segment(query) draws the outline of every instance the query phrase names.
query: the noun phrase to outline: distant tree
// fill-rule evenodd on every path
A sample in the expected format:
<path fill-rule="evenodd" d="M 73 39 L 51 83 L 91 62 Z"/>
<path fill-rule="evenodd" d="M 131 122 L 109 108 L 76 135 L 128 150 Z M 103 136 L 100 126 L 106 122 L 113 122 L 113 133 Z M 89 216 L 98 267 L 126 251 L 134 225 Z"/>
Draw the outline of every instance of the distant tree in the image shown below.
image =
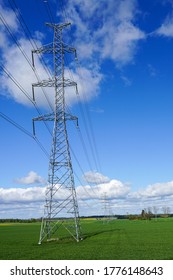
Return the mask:
<path fill-rule="evenodd" d="M 144 208 L 141 213 L 141 219 L 147 220 L 151 220 L 151 218 L 153 214 L 151 210 L 151 207 L 147 207 L 149 208 Z"/>
<path fill-rule="evenodd" d="M 146 218 L 146 213 L 144 209 L 143 209 L 141 213 L 141 218 L 144 219 Z"/>
<path fill-rule="evenodd" d="M 164 217 L 168 217 L 171 212 L 171 211 L 170 207 L 166 206 L 163 206 L 162 209 Z"/>
<path fill-rule="evenodd" d="M 155 206 L 152 207 L 153 211 L 153 212 L 155 216 L 155 218 L 157 218 L 157 214 L 158 214 L 159 207 Z"/>

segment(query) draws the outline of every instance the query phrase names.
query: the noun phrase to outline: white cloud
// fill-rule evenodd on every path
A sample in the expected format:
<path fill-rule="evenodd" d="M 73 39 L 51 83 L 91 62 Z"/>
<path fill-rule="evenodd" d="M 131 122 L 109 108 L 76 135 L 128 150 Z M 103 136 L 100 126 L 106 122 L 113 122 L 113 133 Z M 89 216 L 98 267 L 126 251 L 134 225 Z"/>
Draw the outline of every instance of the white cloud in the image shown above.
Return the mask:
<path fill-rule="evenodd" d="M 4 28 L 4 23 L 8 25 L 9 28 L 10 26 L 10 29 L 17 31 L 19 28 L 16 16 L 14 12 L 11 12 L 13 11 L 7 8 L 8 7 L 4 8 L 1 4 L 0 2 L 0 9 L 2 17 L 2 20 L 0 20 L 0 28 Z"/>
<path fill-rule="evenodd" d="M 75 37 L 76 39 L 76 44 L 81 52 L 80 59 L 84 58 L 89 59 L 100 59 L 111 58 L 118 66 L 126 64 L 133 61 L 138 41 L 145 38 L 145 33 L 138 28 L 134 23 L 137 13 L 138 13 L 136 0 L 120 0 L 122 1 L 112 0 L 108 1 L 102 0 L 97 2 L 93 0 L 87 1 L 87 4 L 80 0 L 71 0 L 67 6 L 67 12 L 70 20 L 76 27 Z M 87 6 L 87 14 L 86 11 L 86 4 Z"/>
<path fill-rule="evenodd" d="M 6 41 L 6 37 L 4 33 L 0 30 L 0 48 L 5 46 Z"/>
<path fill-rule="evenodd" d="M 133 23 L 137 13 L 137 2 L 134 0 L 108 1 L 102 0 L 97 2 L 93 0 L 86 1 L 76 0 L 71 0 L 67 6 L 67 12 L 73 25 L 72 25 L 75 42 L 80 59 L 82 63 L 79 72 L 72 68 L 71 72 L 75 82 L 77 82 L 81 101 L 86 102 L 99 95 L 101 81 L 103 80 L 103 75 L 99 64 L 103 59 L 110 58 L 119 66 L 126 64 L 133 61 L 138 41 L 145 38 L 145 34 Z M 37 79 L 32 68 L 29 64 L 31 63 L 31 51 L 32 47 L 29 41 L 20 30 L 15 14 L 6 8 L 2 8 L 3 15 L 12 31 L 15 37 L 17 31 L 18 43 L 19 48 L 11 39 L 7 31 L 1 23 L 0 29 L 0 42 L 2 57 L 2 61 L 5 67 L 25 90 L 32 100 L 32 90 L 31 85 L 40 81 L 49 78 L 37 56 L 35 55 L 37 75 Z M 0 77 L 0 82 L 2 87 L 1 94 L 7 95 L 12 98 L 17 102 L 26 105 L 32 104 L 20 90 L 4 72 Z M 45 95 L 45 93 L 50 103 L 53 107 L 54 101 L 54 88 L 44 88 L 44 93 L 38 86 L 35 90 L 36 101 L 38 106 L 47 107 L 48 105 Z M 77 102 L 75 91 L 71 86 L 66 93 L 66 103 L 70 105 Z M 37 36 L 36 44 L 40 47 L 43 36 L 39 31 L 35 31 L 33 37 Z M 69 69 L 64 73 L 68 75 Z"/>
<path fill-rule="evenodd" d="M 136 44 L 140 39 L 144 39 L 145 37 L 144 33 L 134 26 L 131 22 L 125 21 L 126 22 L 122 22 L 116 26 L 114 25 L 109 24 L 105 24 L 102 36 L 104 35 L 102 42 L 102 46 L 101 55 L 104 58 L 110 58 L 116 62 L 117 66 L 120 66 L 128 63 L 132 61 L 133 61 L 136 50 L 137 45 Z"/>
<path fill-rule="evenodd" d="M 34 202 L 41 201 L 43 202 L 45 198 L 44 193 L 45 195 L 45 188 L 37 187 L 32 187 L 30 188 L 12 188 L 6 189 L 0 188 L 0 198 L 1 204 L 5 204 L 10 203 L 10 204 L 15 203 L 22 203 L 26 202 L 30 203 Z"/>
<path fill-rule="evenodd" d="M 66 69 L 65 74 L 67 78 L 71 76 L 73 77 L 73 79 L 77 84 L 77 86 L 80 98 L 80 101 L 84 102 L 88 102 L 99 94 L 99 87 L 103 76 L 96 67 L 92 66 L 94 67 L 92 69 L 85 67 L 80 67 L 79 71 L 70 70 L 71 69 Z M 70 105 L 77 102 L 78 100 L 75 89 L 70 87 L 66 89 L 65 97 L 66 99 L 66 104 Z M 68 74 L 69 70 L 71 74 L 71 75 Z"/>
<path fill-rule="evenodd" d="M 32 84 L 37 84 L 39 81 L 48 79 L 47 73 L 39 60 L 37 56 L 35 56 L 36 76 L 31 67 L 31 66 L 23 55 L 18 47 L 13 45 L 5 49 L 3 55 L 4 65 L 7 70 L 10 69 L 10 74 L 18 81 L 21 86 L 25 91 L 32 101 Z M 77 72 L 73 70 L 66 69 L 65 73 L 65 77 L 70 79 L 71 75 L 76 83 L 77 82 L 79 94 L 80 94 L 80 100 L 84 102 L 88 101 L 97 96 L 99 92 L 99 85 L 102 79 L 102 76 L 97 68 L 90 69 L 85 67 L 80 67 L 80 70 Z M 7 94 L 17 102 L 26 105 L 31 105 L 32 104 L 26 96 L 21 91 L 11 79 L 3 72 L 0 78 L 1 84 L 4 90 L 5 90 L 4 94 L 7 95 Z M 52 107 L 54 103 L 54 88 L 44 88 L 44 93 L 40 87 L 34 87 L 35 97 L 36 102 L 38 106 L 44 107 L 48 107 L 48 105 L 46 97 L 47 97 Z M 74 87 L 66 88 L 65 95 L 66 104 L 71 105 L 74 103 L 78 102 L 78 101 Z M 30 42 L 25 39 L 20 39 L 19 44 L 31 63 L 30 56 L 31 58 L 31 49 Z M 40 42 L 36 43 L 40 45 Z M 0 93 L 3 94 L 3 91 Z"/>
<path fill-rule="evenodd" d="M 41 183 L 41 184 L 45 183 L 45 180 L 35 172 L 34 171 L 30 171 L 27 175 L 27 176 L 20 178 L 16 179 L 15 182 L 19 184 L 22 184 L 26 185 L 33 184 Z"/>
<path fill-rule="evenodd" d="M 77 186 L 76 189 L 78 199 L 80 214 L 83 215 L 96 215 L 101 214 L 103 216 L 105 196 L 112 212 L 117 214 L 136 213 L 141 213 L 142 209 L 155 206 L 159 208 L 158 212 L 162 213 L 162 207 L 169 206 L 171 208 L 173 196 L 173 181 L 162 183 L 158 183 L 148 186 L 144 189 L 137 192 L 132 192 L 130 186 L 118 180 L 114 179 L 101 184 L 81 186 Z M 0 210 L 2 217 L 21 217 L 25 218 L 30 217 L 39 217 L 43 215 L 43 209 L 45 198 L 45 193 L 46 187 L 31 187 L 29 188 L 0 188 L 0 201 L 1 205 Z M 69 194 L 67 190 L 60 188 L 56 194 L 56 199 L 64 199 Z"/>
<path fill-rule="evenodd" d="M 44 79 L 48 77 L 42 65 L 37 56 L 35 58 L 36 63 L 37 67 L 37 71 L 36 76 L 32 68 L 31 59 L 31 46 L 29 40 L 22 38 L 18 41 L 19 47 L 13 44 L 7 47 L 8 46 L 2 48 L 3 54 L 2 53 L 3 63 L 5 67 L 25 91 L 32 101 L 32 83 L 38 83 L 38 79 Z M 30 105 L 32 104 L 26 96 L 6 74 L 3 72 L 0 78 L 1 84 L 4 90 L 5 90 L 4 94 L 7 95 L 7 94 L 17 102 L 26 105 Z M 47 102 L 42 91 L 40 89 L 35 91 L 37 92 L 35 93 L 37 104 L 40 106 L 47 106 Z M 36 43 L 40 46 L 40 41 Z M 53 93 L 52 96 L 50 95 L 53 99 Z M 3 91 L 0 93 L 3 94 Z"/>
<path fill-rule="evenodd" d="M 112 200 L 115 199 L 125 198 L 129 192 L 130 190 L 129 186 L 128 186 L 120 181 L 118 180 L 108 180 L 108 177 L 105 177 L 101 179 L 105 181 L 105 183 L 98 183 L 99 177 L 99 175 L 97 179 L 96 177 L 96 185 L 94 186 L 88 185 L 84 187 L 82 186 L 77 187 L 77 194 L 79 197 L 80 198 L 88 200 L 92 199 L 96 199 L 101 200 L 103 199 L 104 194 L 106 194 L 107 198 Z M 92 183 L 94 183 L 94 176 L 93 178 Z M 86 176 L 89 177 L 91 176 Z"/>
<path fill-rule="evenodd" d="M 38 84 L 40 81 L 48 79 L 48 75 L 37 55 L 35 55 L 35 62 L 36 70 L 33 71 L 31 60 L 31 51 L 33 48 L 29 40 L 25 38 L 23 34 L 19 32 L 18 36 L 17 46 L 14 41 L 11 39 L 5 28 L 0 28 L 0 37 L 1 57 L 3 65 L 15 79 L 25 91 L 32 101 L 32 84 Z M 99 70 L 99 67 L 92 65 L 88 66 L 81 66 L 79 71 L 72 69 L 66 69 L 64 77 L 69 79 L 73 76 L 74 81 L 78 83 L 78 88 L 80 95 L 80 101 L 87 102 L 99 94 L 99 87 L 102 79 L 102 75 Z M 32 104 L 28 98 L 21 91 L 12 80 L 5 73 L 1 73 L 0 79 L 1 87 L 2 87 L 1 94 L 10 97 L 19 103 L 26 105 L 30 105 Z M 53 88 L 44 87 L 43 91 L 40 87 L 35 87 L 35 99 L 38 106 L 44 107 L 48 107 L 47 98 L 53 108 L 55 92 Z M 65 99 L 67 106 L 77 102 L 76 93 L 73 87 L 66 89 Z M 37 46 L 41 46 L 41 41 L 43 38 L 42 32 L 37 31 L 32 35 L 38 39 L 34 41 Z M 15 23 L 12 31 L 15 38 L 15 32 L 17 29 L 16 19 L 14 15 L 9 23 L 9 28 L 14 21 Z M 3 9 L 4 17 L 9 17 L 7 10 Z M 83 48 L 86 52 L 91 48 L 87 48 L 84 43 Z"/>
<path fill-rule="evenodd" d="M 0 2 L 0 8 L 2 19 L 1 17 L 0 24 L 0 47 L 6 47 L 8 46 L 8 42 L 6 29 L 4 25 L 5 24 L 7 24 L 12 30 L 17 31 L 18 27 L 17 22 L 17 20 L 13 12 L 9 9 L 4 8 Z"/>
<path fill-rule="evenodd" d="M 168 16 L 164 22 L 154 33 L 154 34 L 163 36 L 168 37 L 173 37 L 173 15 L 169 16 Z"/>
<path fill-rule="evenodd" d="M 83 177 L 86 182 L 90 184 L 90 183 L 93 184 L 97 184 L 106 183 L 110 181 L 110 179 L 106 176 L 105 176 L 102 174 L 98 172 L 89 171 L 85 173 L 84 173 Z"/>
<path fill-rule="evenodd" d="M 172 196 L 173 194 L 173 181 L 171 181 L 169 182 L 157 183 L 147 186 L 146 189 L 142 190 L 136 193 L 138 197 L 149 198 L 153 197 L 160 198 L 166 197 L 168 196 Z"/>

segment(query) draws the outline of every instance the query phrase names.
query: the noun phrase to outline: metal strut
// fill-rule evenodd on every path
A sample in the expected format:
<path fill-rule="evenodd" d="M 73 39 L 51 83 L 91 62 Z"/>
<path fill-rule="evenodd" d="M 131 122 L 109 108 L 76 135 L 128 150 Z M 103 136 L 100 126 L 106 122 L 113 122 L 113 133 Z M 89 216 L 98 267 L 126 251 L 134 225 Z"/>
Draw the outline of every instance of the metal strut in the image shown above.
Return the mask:
<path fill-rule="evenodd" d="M 43 53 L 53 54 L 54 66 L 54 76 L 52 79 L 44 80 L 39 83 L 32 85 L 33 91 L 33 97 L 35 101 L 34 87 L 54 87 L 55 93 L 54 112 L 33 119 L 33 123 L 36 121 L 54 121 L 53 138 L 49 163 L 48 184 L 45 195 L 45 201 L 44 214 L 41 225 L 39 244 L 41 244 L 44 239 L 51 240 L 58 239 L 62 236 L 66 236 L 66 233 L 70 234 L 77 242 L 81 239 L 81 234 L 78 205 L 74 182 L 74 178 L 70 153 L 66 124 L 66 120 L 77 120 L 77 118 L 66 113 L 65 110 L 65 88 L 69 86 L 75 86 L 77 89 L 77 84 L 70 80 L 64 78 L 64 54 L 67 52 L 73 52 L 76 56 L 76 50 L 64 44 L 62 37 L 62 29 L 70 25 L 70 23 L 58 24 L 46 23 L 50 27 L 54 29 L 54 38 L 53 43 L 32 51 L 33 63 L 34 66 L 34 53 Z M 35 127 L 33 124 L 33 130 L 35 135 Z"/>

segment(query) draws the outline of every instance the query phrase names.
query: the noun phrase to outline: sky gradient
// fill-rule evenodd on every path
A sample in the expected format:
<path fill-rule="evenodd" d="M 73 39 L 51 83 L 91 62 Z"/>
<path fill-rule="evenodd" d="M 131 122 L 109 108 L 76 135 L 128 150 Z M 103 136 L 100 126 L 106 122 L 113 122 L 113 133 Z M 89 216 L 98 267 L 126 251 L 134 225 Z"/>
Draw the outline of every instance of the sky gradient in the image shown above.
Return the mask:
<path fill-rule="evenodd" d="M 32 104 L 32 84 L 49 77 L 53 69 L 51 56 L 40 57 L 35 55 L 35 70 L 32 66 L 31 50 L 53 41 L 53 32 L 44 22 L 71 22 L 71 26 L 63 32 L 64 41 L 77 49 L 77 62 L 72 55 L 67 55 L 65 62 L 66 66 L 65 76 L 78 83 L 78 95 L 73 88 L 67 90 L 66 95 L 67 111 L 79 118 L 79 130 L 74 122 L 68 122 L 68 132 L 80 213 L 82 215 L 103 214 L 105 197 L 109 206 L 109 211 L 114 214 L 140 213 L 142 209 L 156 206 L 161 213 L 163 207 L 168 206 L 172 212 L 173 186 L 172 164 L 173 154 L 173 114 L 172 110 L 173 96 L 173 62 L 173 0 L 108 0 L 93 1 L 95 0 L 33 1 L 12 0 L 6 1 L 0 0 L 0 97 L 1 110 L 0 125 L 1 130 L 0 145 L 1 164 L 0 179 L 0 217 L 42 217 L 44 201 L 44 192 L 46 185 L 49 159 L 32 136 L 32 119 L 40 114 L 49 113 L 54 103 L 54 89 L 35 89 L 36 107 Z M 51 143 L 51 136 L 49 132 L 52 128 L 52 124 L 47 128 L 42 122 L 37 122 L 35 126 L 37 139 L 49 154 Z M 20 126 L 16 127 L 3 118 L 4 114 Z M 21 127 L 27 130 L 21 132 Z"/>

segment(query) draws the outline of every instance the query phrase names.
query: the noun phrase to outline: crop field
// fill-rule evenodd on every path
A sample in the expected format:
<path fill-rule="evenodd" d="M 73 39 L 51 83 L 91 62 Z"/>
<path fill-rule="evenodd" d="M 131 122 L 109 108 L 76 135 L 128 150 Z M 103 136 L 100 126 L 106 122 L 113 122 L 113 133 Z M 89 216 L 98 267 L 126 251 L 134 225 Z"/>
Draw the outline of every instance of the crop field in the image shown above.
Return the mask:
<path fill-rule="evenodd" d="M 140 260 L 150 260 L 154 259 L 173 260 L 173 218 L 161 218 L 149 221 L 135 220 L 131 221 L 127 220 L 113 220 L 109 222 L 104 222 L 100 220 L 88 219 L 90 220 L 82 220 L 81 223 L 84 239 L 78 243 L 70 237 L 64 236 L 59 241 L 45 242 L 38 246 L 38 242 L 40 227 L 40 223 L 16 224 L 0 224 L 0 259 L 8 260 L 12 259 L 21 260 L 29 259 L 30 260 L 54 259 L 79 260 L 104 260 L 102 259 L 109 260 L 131 260 L 135 259 Z"/>

